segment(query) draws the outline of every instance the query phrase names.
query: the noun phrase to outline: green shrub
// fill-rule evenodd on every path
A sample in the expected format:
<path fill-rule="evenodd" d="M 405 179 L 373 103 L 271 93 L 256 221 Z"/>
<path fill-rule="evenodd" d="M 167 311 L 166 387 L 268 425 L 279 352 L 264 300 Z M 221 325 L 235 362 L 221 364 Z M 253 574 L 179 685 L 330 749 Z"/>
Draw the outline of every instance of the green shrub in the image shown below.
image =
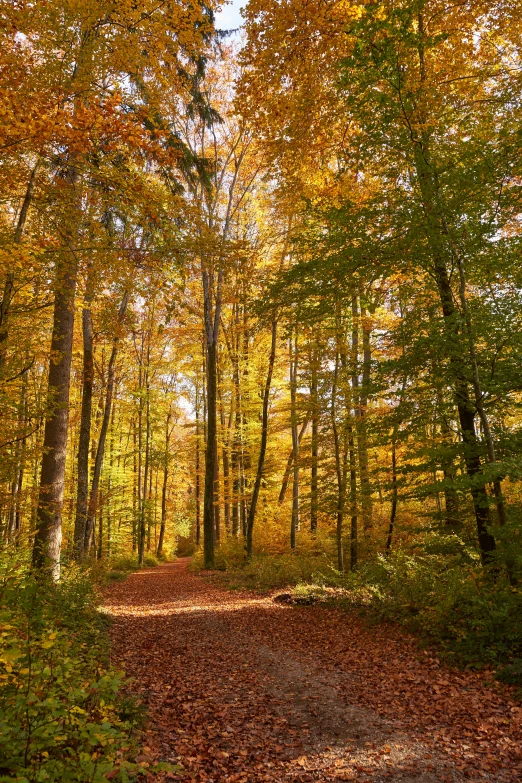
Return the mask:
<path fill-rule="evenodd" d="M 110 566 L 112 570 L 117 571 L 130 572 L 138 569 L 138 559 L 137 555 L 122 555 L 115 558 L 112 558 L 110 562 Z"/>
<path fill-rule="evenodd" d="M 143 565 L 147 568 L 151 568 L 155 567 L 159 565 L 159 562 L 155 555 L 150 554 L 146 554 L 144 557 Z"/>
<path fill-rule="evenodd" d="M 365 565 L 345 583 L 348 592 L 364 591 L 367 598 L 363 603 L 376 616 L 398 622 L 434 643 L 452 660 L 460 665 L 476 668 L 491 666 L 507 681 L 522 683 L 522 667 L 516 662 L 522 660 L 522 591 L 510 585 L 507 577 L 489 573 L 466 557 L 465 561 L 439 554 L 408 554 L 398 550 L 388 558 L 381 557 L 374 563 Z"/>
<path fill-rule="evenodd" d="M 245 560 L 244 540 L 230 537 L 215 552 L 215 570 L 223 572 L 222 580 L 231 588 L 247 588 L 260 590 L 297 585 L 300 582 L 311 581 L 315 574 L 321 569 L 326 571 L 329 567 L 329 561 L 325 555 L 306 552 L 277 554 L 262 553 L 254 555 L 252 559 Z M 200 551 L 195 554 L 191 564 L 192 569 L 198 571 L 203 568 L 203 553 Z"/>
<path fill-rule="evenodd" d="M 92 586 L 87 576 L 72 568 L 59 585 L 39 582 L 23 563 L 4 561 L 0 565 L 0 663 L 0 781 L 16 781 L 20 783 L 69 782 L 104 783 L 109 780 L 127 780 L 139 772 L 139 766 L 129 760 L 133 752 L 134 718 L 129 719 L 129 698 L 123 694 L 123 674 L 112 669 L 109 664 L 105 616 L 97 611 Z"/>

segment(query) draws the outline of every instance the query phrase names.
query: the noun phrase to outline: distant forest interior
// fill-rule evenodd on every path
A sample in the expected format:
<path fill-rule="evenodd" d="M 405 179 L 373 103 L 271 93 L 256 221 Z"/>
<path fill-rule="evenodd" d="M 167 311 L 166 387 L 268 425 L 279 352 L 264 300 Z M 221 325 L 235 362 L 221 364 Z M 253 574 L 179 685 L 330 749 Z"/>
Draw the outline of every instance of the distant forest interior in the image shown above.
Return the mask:
<path fill-rule="evenodd" d="M 121 712 L 125 682 L 111 667 L 105 621 L 96 609 L 102 589 L 136 571 L 190 556 L 190 569 L 224 588 L 286 591 L 280 601 L 350 607 L 405 628 L 456 666 L 482 670 L 516 688 L 522 685 L 522 5 L 514 0 L 248 0 L 239 31 L 222 31 L 217 0 L 0 0 L 0 621 L 5 627 L 0 694 L 5 693 L 5 721 L 1 718 L 0 781 L 101 781 L 145 774 L 139 761 L 118 762 L 111 749 L 132 747 L 135 718 Z M 52 656 L 70 672 L 56 680 Z M 76 682 L 84 696 L 72 696 L 65 681 Z M 62 729 L 45 729 L 50 713 Z"/>

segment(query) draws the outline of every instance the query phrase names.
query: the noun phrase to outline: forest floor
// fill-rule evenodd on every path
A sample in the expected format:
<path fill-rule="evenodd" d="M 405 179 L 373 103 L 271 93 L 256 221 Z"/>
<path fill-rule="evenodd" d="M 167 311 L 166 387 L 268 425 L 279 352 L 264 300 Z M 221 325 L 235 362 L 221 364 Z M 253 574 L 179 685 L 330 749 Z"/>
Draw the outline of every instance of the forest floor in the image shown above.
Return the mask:
<path fill-rule="evenodd" d="M 174 777 L 181 783 L 307 783 L 313 781 L 440 783 L 463 781 L 522 781 L 522 707 L 503 693 L 488 687 L 478 673 L 448 670 L 430 653 L 423 652 L 406 633 L 386 625 L 370 626 L 356 616 L 334 608 L 285 606 L 274 602 L 272 596 L 230 592 L 189 571 L 187 559 L 136 573 L 106 590 L 105 611 L 112 616 L 113 661 L 125 669 L 149 713 L 144 754 L 182 766 L 184 771 Z"/>

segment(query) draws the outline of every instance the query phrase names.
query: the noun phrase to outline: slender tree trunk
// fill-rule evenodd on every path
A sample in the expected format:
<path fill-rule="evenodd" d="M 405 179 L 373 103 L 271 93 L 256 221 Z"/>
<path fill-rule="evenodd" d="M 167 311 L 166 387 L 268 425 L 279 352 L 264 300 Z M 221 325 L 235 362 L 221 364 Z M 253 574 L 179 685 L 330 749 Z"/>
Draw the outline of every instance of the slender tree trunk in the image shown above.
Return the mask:
<path fill-rule="evenodd" d="M 233 365 L 233 383 L 234 405 L 235 416 L 233 445 L 231 457 L 231 464 L 233 485 L 232 500 L 232 535 L 238 538 L 240 530 L 240 502 L 241 472 L 241 441 L 242 437 L 241 426 L 242 417 L 241 414 L 241 392 L 239 368 L 239 309 L 237 303 L 234 306 L 234 323 L 235 327 L 234 342 L 234 351 L 231 357 Z"/>
<path fill-rule="evenodd" d="M 204 509 L 203 516 L 204 564 L 206 569 L 212 569 L 214 565 L 214 524 L 215 518 L 214 509 L 215 487 L 215 460 L 217 455 L 216 442 L 217 437 L 216 416 L 216 345 L 214 341 L 207 343 L 207 359 L 206 363 L 207 381 L 207 439 L 205 459 Z"/>
<path fill-rule="evenodd" d="M 394 530 L 396 515 L 398 499 L 397 471 L 396 452 L 396 445 L 395 438 L 392 438 L 392 497 L 390 519 L 385 551 L 387 557 L 391 549 L 392 541 Z"/>
<path fill-rule="evenodd" d="M 476 407 L 482 427 L 486 444 L 489 463 L 493 464 L 497 461 L 494 441 L 491 431 L 487 414 L 484 407 L 484 396 L 482 390 L 477 359 L 474 334 L 470 311 L 467 302 L 465 268 L 459 250 L 453 253 L 459 272 L 459 296 L 467 334 L 469 355 L 472 368 L 472 383 Z M 493 482 L 499 525 L 504 525 L 507 520 L 500 478 L 496 477 Z"/>
<path fill-rule="evenodd" d="M 15 272 L 7 272 L 4 284 L 2 298 L 0 301 L 0 378 L 2 377 L 6 358 L 6 353 L 9 330 L 9 312 L 15 289 Z M 33 194 L 39 164 L 39 160 L 32 170 L 18 218 L 14 236 L 14 241 L 17 245 L 21 243 Z"/>
<path fill-rule="evenodd" d="M 81 559 L 85 553 L 85 537 L 88 507 L 89 460 L 94 372 L 91 300 L 91 293 L 89 283 L 85 304 L 82 313 L 83 355 L 83 380 L 81 414 L 79 439 L 77 459 L 77 494 L 73 549 L 75 559 Z"/>
<path fill-rule="evenodd" d="M 139 506 L 138 495 L 138 486 L 139 482 L 138 465 L 137 440 L 137 431 L 136 422 L 134 419 L 132 424 L 133 430 L 133 501 L 132 536 L 132 551 L 136 553 L 137 547 L 138 513 Z"/>
<path fill-rule="evenodd" d="M 201 529 L 201 487 L 200 464 L 200 434 L 199 411 L 199 406 L 198 387 L 196 384 L 195 412 L 196 420 L 196 451 L 195 460 L 196 464 L 195 491 L 196 513 L 196 546 L 200 547 Z"/>
<path fill-rule="evenodd" d="M 247 558 L 252 558 L 253 540 L 253 533 L 256 510 L 262 478 L 268 437 L 268 427 L 269 405 L 271 384 L 275 359 L 277 342 L 277 320 L 272 320 L 271 343 L 268 368 L 263 397 L 263 402 L 261 432 L 261 441 L 255 482 L 248 514 L 246 542 L 246 552 Z"/>
<path fill-rule="evenodd" d="M 231 526 L 230 503 L 230 469 L 229 458 L 230 440 L 231 418 L 227 427 L 224 406 L 221 375 L 218 368 L 218 378 L 219 400 L 221 435 L 222 461 L 223 469 L 223 490 L 224 510 L 225 528 L 228 534 Z"/>
<path fill-rule="evenodd" d="M 314 348 L 311 355 L 311 381 L 310 392 L 312 411 L 311 461 L 311 483 L 310 490 L 311 494 L 310 507 L 310 527 L 312 534 L 317 530 L 318 512 L 318 455 L 319 433 L 319 412 L 318 389 L 317 356 Z"/>
<path fill-rule="evenodd" d="M 138 518 L 137 531 L 137 539 L 138 561 L 139 564 L 143 563 L 144 550 L 144 530 L 142 486 L 143 472 L 143 413 L 144 409 L 143 390 L 143 361 L 144 337 L 142 334 L 142 341 L 140 357 L 139 378 L 139 389 L 140 393 L 138 411 L 138 460 L 137 483 Z"/>
<path fill-rule="evenodd" d="M 170 409 L 166 416 L 165 439 L 165 449 L 163 475 L 161 509 L 161 519 L 159 539 L 157 549 L 157 556 L 159 559 L 162 555 L 164 542 L 167 510 L 167 491 L 169 471 L 170 447 L 170 426 L 171 412 Z"/>
<path fill-rule="evenodd" d="M 358 436 L 358 446 L 362 518 L 365 531 L 371 530 L 373 523 L 373 514 L 372 491 L 369 468 L 367 423 L 366 419 L 371 375 L 371 328 L 367 319 L 366 313 L 361 304 L 360 312 L 362 323 L 363 360 L 362 369 L 362 383 L 360 389 L 359 417 L 357 430 Z"/>
<path fill-rule="evenodd" d="M 247 505 L 248 479 L 251 463 L 250 445 L 247 439 L 250 395 L 248 379 L 249 373 L 249 360 L 250 354 L 249 343 L 248 315 L 246 306 L 243 306 L 243 335 L 242 346 L 243 384 L 242 407 L 242 431 L 240 465 L 241 469 L 241 502 L 240 506 L 241 518 L 241 527 L 244 538 L 246 539 L 247 531 L 248 510 Z"/>
<path fill-rule="evenodd" d="M 103 522 L 104 500 L 103 493 L 100 489 L 99 494 L 97 511 L 98 521 L 98 532 L 97 551 L 97 555 L 96 559 L 99 560 L 103 559 Z"/>
<path fill-rule="evenodd" d="M 282 505 L 285 500 L 287 491 L 292 473 L 294 458 L 294 452 L 293 447 L 288 456 L 283 477 L 283 479 L 278 499 L 278 505 Z M 303 438 L 306 433 L 311 416 L 311 412 L 307 412 L 306 417 L 302 424 L 298 434 L 298 445 L 300 446 Z"/>
<path fill-rule="evenodd" d="M 337 555 L 338 570 L 342 573 L 344 568 L 343 529 L 346 485 L 343 467 L 341 444 L 337 419 L 337 398 L 339 367 L 339 352 L 336 350 L 331 396 L 331 417 L 334 446 L 335 464 L 337 483 L 336 535 Z"/>
<path fill-rule="evenodd" d="M 150 353 L 150 334 L 148 335 L 149 343 L 147 349 L 147 363 L 145 371 L 145 392 L 146 396 L 145 403 L 145 458 L 143 470 L 142 502 L 141 509 L 139 548 L 139 565 L 143 567 L 146 547 L 148 503 L 149 491 L 148 492 L 150 463 L 150 392 L 149 379 Z"/>
<path fill-rule="evenodd" d="M 219 455 L 217 429 L 217 414 L 216 417 L 216 437 L 214 463 L 214 539 L 216 544 L 219 544 L 221 536 L 221 513 L 220 490 L 219 459 Z"/>
<path fill-rule="evenodd" d="M 415 146 L 415 161 L 425 215 L 426 231 L 433 259 L 433 268 L 445 321 L 446 343 L 454 382 L 455 396 L 462 436 L 465 463 L 471 486 L 471 492 L 475 513 L 478 540 L 483 562 L 488 563 L 490 554 L 495 548 L 495 541 L 489 530 L 490 521 L 489 503 L 484 480 L 480 456 L 480 448 L 475 429 L 475 410 L 470 400 L 464 362 L 461 349 L 461 340 L 458 330 L 458 319 L 448 275 L 441 229 L 441 219 L 436 196 L 437 187 L 436 178 L 428 158 L 428 140 L 426 136 L 424 143 L 418 142 Z"/>
<path fill-rule="evenodd" d="M 22 438 L 16 442 L 15 451 L 15 462 L 14 479 L 12 483 L 11 494 L 11 505 L 9 511 L 6 533 L 6 539 L 11 542 L 18 540 L 20 529 L 20 498 L 22 490 L 23 475 L 26 438 Z M 22 432 L 26 426 L 27 410 L 27 370 L 23 376 L 19 402 L 18 425 L 18 432 Z"/>
<path fill-rule="evenodd" d="M 357 470 L 355 448 L 353 433 L 353 429 L 350 421 L 348 421 L 348 439 L 350 472 L 350 504 L 351 516 L 350 539 L 350 570 L 354 571 L 357 567 L 358 561 L 358 518 L 357 495 Z"/>
<path fill-rule="evenodd" d="M 291 530 L 290 541 L 292 550 L 296 549 L 296 533 L 299 528 L 299 449 L 297 415 L 297 380 L 298 358 L 297 331 L 294 344 L 291 337 L 289 341 L 290 390 L 291 400 L 291 424 L 292 440 L 293 462 L 293 484 L 292 501 Z"/>
<path fill-rule="evenodd" d="M 151 463 L 152 435 L 150 433 L 149 440 L 149 476 L 147 512 L 147 543 L 146 547 L 148 553 L 151 549 L 151 536 L 153 513 L 153 479 L 154 471 Z M 149 426 L 149 432 L 150 430 L 150 424 Z"/>

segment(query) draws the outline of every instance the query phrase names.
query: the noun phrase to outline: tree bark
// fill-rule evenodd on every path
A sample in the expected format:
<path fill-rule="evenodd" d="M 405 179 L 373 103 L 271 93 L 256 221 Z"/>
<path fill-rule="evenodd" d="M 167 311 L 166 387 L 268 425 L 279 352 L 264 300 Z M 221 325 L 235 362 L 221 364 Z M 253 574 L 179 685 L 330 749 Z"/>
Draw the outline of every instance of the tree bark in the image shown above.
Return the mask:
<path fill-rule="evenodd" d="M 156 553 L 158 558 L 162 557 L 163 549 L 166 523 L 167 509 L 167 491 L 169 471 L 170 443 L 170 432 L 169 428 L 171 416 L 171 411 L 169 410 L 166 417 L 165 438 L 165 448 L 162 489 L 161 510 L 161 518 L 159 539 Z"/>
<path fill-rule="evenodd" d="M 339 369 L 339 354 L 338 350 L 336 352 L 331 394 L 331 417 L 334 446 L 335 465 L 337 482 L 336 534 L 337 558 L 337 563 L 339 572 L 344 572 L 344 566 L 343 529 L 346 486 L 345 473 L 342 456 L 341 444 L 337 419 L 337 396 Z"/>
<path fill-rule="evenodd" d="M 396 454 L 396 447 L 395 438 L 392 438 L 392 497 L 390 519 L 387 539 L 385 549 L 385 554 L 387 557 L 391 549 L 392 541 L 394 530 L 396 515 L 398 499 L 397 471 Z"/>
<path fill-rule="evenodd" d="M 310 527 L 312 534 L 317 530 L 318 516 L 318 456 L 319 434 L 319 411 L 318 388 L 317 357 L 315 347 L 311 353 L 311 378 L 310 393 L 312 412 L 311 456 L 310 513 Z"/>
<path fill-rule="evenodd" d="M 195 481 L 196 524 L 196 546 L 199 547 L 201 534 L 201 487 L 200 464 L 200 435 L 199 431 L 200 427 L 199 420 L 199 404 L 198 387 L 196 384 L 195 407 L 196 448 L 195 463 L 195 468 L 196 472 Z"/>
<path fill-rule="evenodd" d="M 297 380 L 298 358 L 297 331 L 294 345 L 291 336 L 289 342 L 290 389 L 291 401 L 291 421 L 292 443 L 293 467 L 293 480 L 292 503 L 290 545 L 293 551 L 296 547 L 296 534 L 299 528 L 299 447 L 297 417 Z"/>
<path fill-rule="evenodd" d="M 214 551 L 215 541 L 214 522 L 215 518 L 214 511 L 215 485 L 215 462 L 217 454 L 216 443 L 217 436 L 216 397 L 217 388 L 216 377 L 216 344 L 213 340 L 207 343 L 207 360 L 206 364 L 207 382 L 207 440 L 205 456 L 204 510 L 203 515 L 204 561 L 205 569 L 212 569 L 214 565 Z"/>
<path fill-rule="evenodd" d="M 89 460 L 94 372 L 91 301 L 92 299 L 89 282 L 85 305 L 82 312 L 83 360 L 83 380 L 80 431 L 77 458 L 77 495 L 73 550 L 74 557 L 78 560 L 85 555 L 85 534 L 88 508 Z"/>
<path fill-rule="evenodd" d="M 60 576 L 60 554 L 62 535 L 62 513 L 65 473 L 69 410 L 70 373 L 71 369 L 74 322 L 74 310 L 77 275 L 77 261 L 73 251 L 69 255 L 65 253 L 58 263 L 55 280 L 55 297 L 48 381 L 48 400 L 44 434 L 43 451 L 37 512 L 37 526 L 33 550 L 33 566 L 46 571 L 56 581 Z"/>
<path fill-rule="evenodd" d="M 360 399 L 358 429 L 358 444 L 362 518 L 365 531 L 369 531 L 373 525 L 373 515 L 372 488 L 370 478 L 368 448 L 367 421 L 366 421 L 371 375 L 371 330 L 367 320 L 365 311 L 361 303 L 360 312 L 362 323 L 363 362 L 362 367 L 362 381 L 359 398 Z"/>
<path fill-rule="evenodd" d="M 9 332 L 9 312 L 14 293 L 15 285 L 15 276 L 14 272 L 8 272 L 5 279 L 2 298 L 0 301 L 0 379 L 2 378 L 6 357 L 7 344 Z M 36 177 L 40 162 L 38 160 L 31 173 L 17 223 L 14 235 L 14 241 L 16 245 L 21 243 L 26 223 L 30 205 L 32 201 Z"/>

